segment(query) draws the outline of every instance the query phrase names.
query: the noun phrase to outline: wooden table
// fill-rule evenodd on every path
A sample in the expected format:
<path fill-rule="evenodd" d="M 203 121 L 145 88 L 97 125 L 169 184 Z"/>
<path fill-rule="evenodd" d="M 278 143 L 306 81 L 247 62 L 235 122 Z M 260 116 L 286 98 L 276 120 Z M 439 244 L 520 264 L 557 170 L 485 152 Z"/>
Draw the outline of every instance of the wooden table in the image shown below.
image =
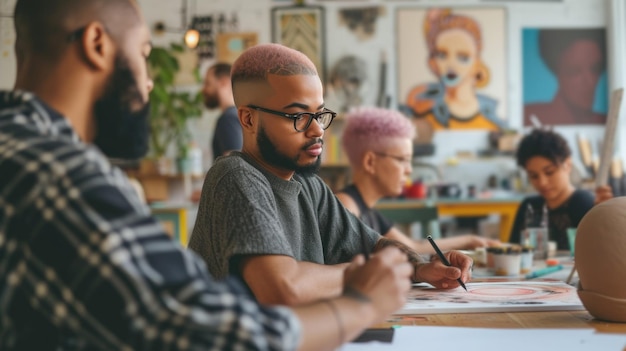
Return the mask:
<path fill-rule="evenodd" d="M 486 313 L 442 314 L 411 315 L 393 316 L 384 323 L 379 324 L 375 327 L 390 327 L 394 325 L 417 326 L 444 326 L 467 327 L 498 328 L 592 328 L 600 332 L 605 332 L 626 334 L 626 323 L 616 323 L 606 322 L 595 319 L 586 311 L 545 311 L 541 312 L 508 312 Z"/>
<path fill-rule="evenodd" d="M 500 239 L 503 243 L 508 241 L 518 207 L 524 196 L 513 196 L 504 198 L 487 198 L 483 199 L 477 198 L 444 198 L 420 200 L 405 199 L 401 200 L 384 200 L 379 202 L 376 207 L 382 209 L 407 208 L 418 208 L 426 206 L 436 206 L 440 216 L 448 215 L 456 217 L 479 216 L 486 216 L 492 214 L 500 214 Z"/>
<path fill-rule="evenodd" d="M 190 208 L 194 206 L 192 203 L 186 202 L 175 203 L 163 202 L 153 203 L 150 206 L 152 215 L 162 223 L 166 232 L 176 240 L 179 241 L 182 246 L 186 246 L 188 242 L 188 226 L 187 213 Z"/>

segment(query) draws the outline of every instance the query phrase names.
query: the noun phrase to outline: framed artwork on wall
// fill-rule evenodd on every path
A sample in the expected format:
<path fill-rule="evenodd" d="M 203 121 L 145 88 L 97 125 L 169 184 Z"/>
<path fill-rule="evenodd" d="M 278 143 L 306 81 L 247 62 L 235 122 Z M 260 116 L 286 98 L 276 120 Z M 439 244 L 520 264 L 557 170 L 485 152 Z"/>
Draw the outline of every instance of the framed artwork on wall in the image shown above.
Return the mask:
<path fill-rule="evenodd" d="M 236 33 L 222 33 L 218 34 L 216 39 L 217 45 L 217 61 L 222 62 L 227 62 L 232 64 L 239 56 L 242 52 L 258 43 L 258 34 L 255 32 L 240 32 Z"/>
<path fill-rule="evenodd" d="M 319 6 L 282 6 L 272 8 L 272 42 L 287 46 L 303 53 L 312 60 L 315 65 L 322 80 L 325 81 L 325 46 L 324 23 L 324 8 Z"/>
<path fill-rule="evenodd" d="M 440 8 L 399 8 L 396 13 L 396 35 L 398 98 L 406 113 L 430 123 L 435 130 L 500 130 L 508 127 L 505 115 L 507 109 L 506 32 L 506 12 L 504 8 L 496 7 Z"/>
<path fill-rule="evenodd" d="M 602 28 L 552 28 L 548 29 L 526 28 L 522 30 L 523 52 L 523 113 L 525 126 L 540 125 L 554 125 L 605 124 L 607 115 L 608 101 L 606 30 Z"/>

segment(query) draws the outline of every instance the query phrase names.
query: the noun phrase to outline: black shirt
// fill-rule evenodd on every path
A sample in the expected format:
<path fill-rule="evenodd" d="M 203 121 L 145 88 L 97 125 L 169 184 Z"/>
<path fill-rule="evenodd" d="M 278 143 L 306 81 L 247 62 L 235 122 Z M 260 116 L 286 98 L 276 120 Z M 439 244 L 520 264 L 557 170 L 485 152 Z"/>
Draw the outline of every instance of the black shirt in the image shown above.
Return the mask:
<path fill-rule="evenodd" d="M 224 110 L 218 119 L 216 125 L 212 144 L 213 156 L 213 160 L 222 155 L 226 152 L 234 150 L 241 150 L 243 143 L 242 129 L 238 117 L 236 106 L 231 106 Z"/>
<path fill-rule="evenodd" d="M 374 209 L 368 207 L 364 201 L 360 193 L 354 184 L 352 184 L 343 189 L 341 192 L 345 193 L 351 197 L 356 203 L 360 213 L 359 218 L 364 223 L 382 235 L 384 235 L 393 227 L 393 223 L 384 217 L 381 213 Z"/>
<path fill-rule="evenodd" d="M 569 243 L 567 233 L 567 228 L 576 228 L 582 218 L 594 204 L 594 198 L 588 191 L 580 190 L 575 190 L 569 198 L 562 204 L 558 207 L 553 209 L 548 209 L 549 237 L 551 241 L 557 241 L 557 250 L 569 250 Z M 537 225 L 542 215 L 545 203 L 545 199 L 538 195 L 529 197 L 523 200 L 518 209 L 510 237 L 509 242 L 514 243 L 520 243 L 521 231 L 525 229 L 526 225 L 526 212 L 529 204 L 533 208 L 534 218 L 534 225 Z"/>

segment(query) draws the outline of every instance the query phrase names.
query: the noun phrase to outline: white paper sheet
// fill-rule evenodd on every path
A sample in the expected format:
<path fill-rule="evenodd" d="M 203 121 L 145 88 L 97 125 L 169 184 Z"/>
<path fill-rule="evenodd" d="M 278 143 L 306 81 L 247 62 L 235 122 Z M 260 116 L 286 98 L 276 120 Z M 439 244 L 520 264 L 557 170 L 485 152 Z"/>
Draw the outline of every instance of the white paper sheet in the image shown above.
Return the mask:
<path fill-rule="evenodd" d="M 546 311 L 573 310 L 583 310 L 584 307 L 579 299 L 575 288 L 562 282 L 517 281 L 518 282 L 502 282 L 470 283 L 466 284 L 468 292 L 461 288 L 446 290 L 440 290 L 429 287 L 419 287 L 413 288 L 403 308 L 393 314 L 477 313 L 486 312 Z"/>
<path fill-rule="evenodd" d="M 542 350 L 551 351 L 557 350 L 580 351 L 623 351 L 626 346 L 626 334 L 616 334 L 598 333 L 591 329 L 505 329 L 483 328 L 440 327 L 428 326 L 409 326 L 396 329 L 392 343 L 381 343 L 375 342 L 343 345 L 340 351 L 397 351 L 433 350 L 442 351 L 503 351 L 538 351 Z"/>

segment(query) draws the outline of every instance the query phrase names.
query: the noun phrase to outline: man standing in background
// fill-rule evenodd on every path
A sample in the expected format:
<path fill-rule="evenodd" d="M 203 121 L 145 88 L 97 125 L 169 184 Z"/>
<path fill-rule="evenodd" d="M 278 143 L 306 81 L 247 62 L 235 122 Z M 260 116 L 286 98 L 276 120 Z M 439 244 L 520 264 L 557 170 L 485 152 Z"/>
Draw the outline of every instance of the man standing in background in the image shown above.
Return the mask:
<path fill-rule="evenodd" d="M 202 91 L 205 106 L 210 110 L 219 108 L 222 112 L 217 121 L 214 132 L 212 144 L 213 156 L 213 160 L 233 150 L 240 150 L 242 146 L 242 132 L 233 98 L 230 74 L 231 70 L 231 65 L 227 63 L 216 63 L 207 70 Z"/>

